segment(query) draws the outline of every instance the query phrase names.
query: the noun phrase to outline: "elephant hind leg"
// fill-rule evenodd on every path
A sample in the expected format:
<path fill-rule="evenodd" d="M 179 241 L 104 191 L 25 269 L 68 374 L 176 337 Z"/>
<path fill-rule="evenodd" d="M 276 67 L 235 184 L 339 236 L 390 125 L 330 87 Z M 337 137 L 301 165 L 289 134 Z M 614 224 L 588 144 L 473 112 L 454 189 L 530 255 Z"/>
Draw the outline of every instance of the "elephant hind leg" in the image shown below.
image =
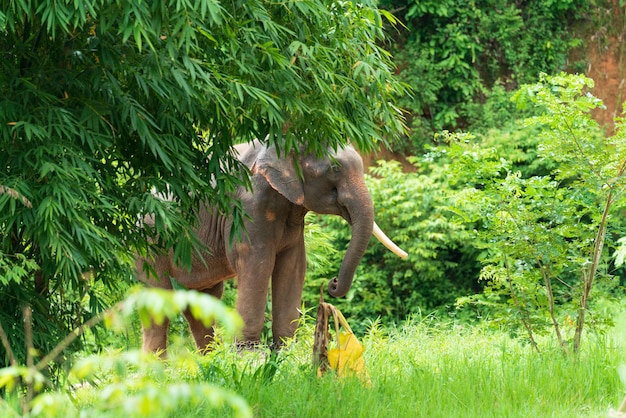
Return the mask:
<path fill-rule="evenodd" d="M 208 351 L 213 341 L 214 332 L 212 326 L 205 326 L 201 320 L 195 318 L 188 308 L 184 313 L 186 319 L 189 325 L 189 328 L 195 341 L 197 348 L 203 353 Z M 221 282 L 211 288 L 203 290 L 201 292 L 215 297 L 221 299 L 224 289 L 224 283 Z"/>
<path fill-rule="evenodd" d="M 154 272 L 156 276 L 149 274 L 150 270 L 147 269 L 145 265 L 147 261 L 143 259 L 138 259 L 136 267 L 136 272 L 137 278 L 148 286 L 171 290 L 172 286 L 170 281 L 169 262 L 166 256 L 158 256 L 152 263 Z M 166 357 L 168 327 L 170 322 L 168 318 L 165 318 L 162 324 L 157 324 L 152 318 L 149 325 L 143 327 L 143 334 L 142 347 L 143 351 L 157 353 L 164 358 Z"/>
<path fill-rule="evenodd" d="M 142 349 L 146 352 L 151 352 L 159 354 L 161 357 L 166 358 L 167 336 L 169 324 L 169 319 L 166 318 L 162 324 L 157 324 L 151 319 L 151 324 L 143 329 L 143 336 Z"/>

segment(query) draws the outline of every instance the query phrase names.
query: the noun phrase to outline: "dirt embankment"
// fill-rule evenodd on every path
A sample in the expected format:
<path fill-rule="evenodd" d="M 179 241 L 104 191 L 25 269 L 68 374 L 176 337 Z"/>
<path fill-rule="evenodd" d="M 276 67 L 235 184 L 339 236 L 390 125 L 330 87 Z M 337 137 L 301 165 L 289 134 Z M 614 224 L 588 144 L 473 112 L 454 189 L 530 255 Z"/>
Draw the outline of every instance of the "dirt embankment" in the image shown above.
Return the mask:
<path fill-rule="evenodd" d="M 622 104 L 626 99 L 626 6 L 620 6 L 620 0 L 612 0 L 604 8 L 600 7 L 594 12 L 598 14 L 591 20 L 598 23 L 593 27 L 588 28 L 589 34 L 583 45 L 583 49 L 587 62 L 586 75 L 595 81 L 594 95 L 603 100 L 607 110 L 598 110 L 593 114 L 600 124 L 606 126 L 608 134 L 612 133 L 614 118 L 622 114 L 623 108 Z"/>

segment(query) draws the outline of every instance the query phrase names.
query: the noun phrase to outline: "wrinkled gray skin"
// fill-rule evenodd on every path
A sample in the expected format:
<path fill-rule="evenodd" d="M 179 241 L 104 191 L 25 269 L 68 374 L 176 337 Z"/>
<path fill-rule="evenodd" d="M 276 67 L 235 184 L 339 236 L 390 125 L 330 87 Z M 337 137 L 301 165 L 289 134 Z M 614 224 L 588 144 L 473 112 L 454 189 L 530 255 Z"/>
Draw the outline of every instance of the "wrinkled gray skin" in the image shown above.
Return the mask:
<path fill-rule="evenodd" d="M 171 255 L 158 258 L 151 264 L 161 280 L 147 276 L 143 264 L 145 260 L 138 260 L 137 269 L 138 279 L 150 285 L 167 289 L 172 289 L 170 276 L 185 287 L 218 297 L 222 296 L 225 280 L 238 277 L 238 294 L 236 308 L 244 320 L 243 341 L 254 342 L 259 341 L 264 322 L 264 314 L 271 277 L 273 332 L 274 344 L 280 344 L 283 338 L 293 337 L 297 324 L 305 274 L 304 217 L 308 211 L 339 215 L 352 225 L 352 237 L 336 279 L 329 284 L 329 294 L 338 297 L 344 296 L 350 288 L 354 274 L 372 235 L 374 216 L 373 204 L 364 181 L 362 159 L 352 147 L 337 151 L 334 162 L 303 155 L 300 160 L 304 179 L 296 175 L 292 157 L 278 158 L 274 147 L 268 148 L 256 142 L 237 146 L 239 157 L 251 171 L 253 191 L 238 190 L 237 195 L 251 219 L 245 222 L 247 237 L 228 248 L 228 239 L 232 226 L 231 219 L 214 215 L 209 207 L 200 208 L 197 235 L 211 251 L 203 261 L 194 259 L 191 271 L 173 265 Z M 145 351 L 164 351 L 166 347 L 168 323 L 144 328 L 143 347 Z M 186 317 L 198 348 L 205 349 L 212 340 L 212 331 L 186 312 Z"/>

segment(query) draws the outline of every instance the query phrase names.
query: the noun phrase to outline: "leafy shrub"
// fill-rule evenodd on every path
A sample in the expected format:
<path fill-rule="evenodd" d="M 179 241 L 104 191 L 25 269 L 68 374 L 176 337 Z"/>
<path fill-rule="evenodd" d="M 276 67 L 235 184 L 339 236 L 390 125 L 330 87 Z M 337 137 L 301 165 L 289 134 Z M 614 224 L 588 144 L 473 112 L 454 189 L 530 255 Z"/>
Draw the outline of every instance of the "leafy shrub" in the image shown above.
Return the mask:
<path fill-rule="evenodd" d="M 66 336 L 60 344 L 40 359 L 34 358 L 39 348 L 29 343 L 26 363 L 20 363 L 11 355 L 12 366 L 0 369 L 0 387 L 8 393 L 10 402 L 2 405 L 4 412 L 16 412 L 8 409 L 15 399 L 15 404 L 26 416 L 65 417 L 91 416 L 96 417 L 118 416 L 149 417 L 172 416 L 191 407 L 201 411 L 226 409 L 239 417 L 251 416 L 250 408 L 241 397 L 219 385 L 203 381 L 201 368 L 192 357 L 172 353 L 168 361 L 178 367 L 170 368 L 166 362 L 152 354 L 143 353 L 136 350 L 113 351 L 102 354 L 85 357 L 72 364 L 61 384 L 57 386 L 46 377 L 45 372 L 49 363 L 55 361 L 68 345 L 97 322 L 103 320 L 113 329 L 127 328 L 130 319 L 138 316 L 142 324 L 147 324 L 152 317 L 158 322 L 179 316 L 187 309 L 206 324 L 217 322 L 224 336 L 231 337 L 241 330 L 243 320 L 231 309 L 227 308 L 215 298 L 193 291 L 168 291 L 144 288 L 130 293 L 126 299 L 88 322 L 80 325 L 74 332 Z M 12 348 L 3 340 L 5 351 L 12 353 Z M 88 391 L 88 399 L 81 398 L 81 393 Z M 31 325 L 27 320 L 25 328 L 30 329 Z M 171 376 L 173 370 L 179 375 Z M 5 338 L 5 330 L 0 327 Z"/>
<path fill-rule="evenodd" d="M 626 138 L 619 118 L 617 134 L 607 139 L 590 115 L 591 110 L 601 106 L 601 101 L 588 93 L 594 82 L 586 77 L 562 74 L 557 76 L 542 76 L 540 83 L 524 86 L 513 95 L 514 102 L 528 117 L 501 130 L 491 129 L 480 135 L 441 133 L 437 138 L 443 144 L 414 162 L 417 173 L 403 173 L 397 162 L 380 162 L 367 180 L 376 205 L 377 223 L 411 255 L 406 261 L 400 260 L 375 243 L 371 244 L 358 270 L 356 279 L 346 301 L 335 301 L 341 310 L 362 326 L 378 317 L 385 323 L 402 321 L 411 314 L 426 310 L 440 309 L 456 300 L 460 318 L 487 317 L 494 323 L 504 324 L 514 332 L 523 331 L 533 341 L 536 335 L 551 329 L 564 350 L 578 350 L 583 330 L 587 324 L 600 329 L 611 320 L 609 307 L 624 293 L 612 255 L 626 231 L 626 222 L 618 215 L 624 206 Z M 320 283 L 332 277 L 341 260 L 343 250 L 331 255 L 332 264 L 312 270 L 305 300 L 310 304 L 316 299 Z M 336 218 L 323 218 L 322 223 L 331 230 L 336 248 L 345 248 L 350 235 L 349 227 Z M 617 264 L 623 263 L 623 243 Z"/>
<path fill-rule="evenodd" d="M 481 296 L 460 299 L 460 303 L 471 301 L 494 308 L 492 313 L 504 321 L 520 321 L 534 345 L 534 334 L 550 326 L 562 348 L 578 350 L 585 322 L 594 311 L 590 300 L 592 288 L 597 281 L 605 295 L 613 294 L 619 284 L 618 278 L 611 274 L 610 253 L 616 244 L 615 238 L 623 235 L 625 224 L 615 212 L 624 208 L 626 138 L 622 130 L 612 137 L 606 139 L 589 113 L 602 104 L 586 90 L 593 86 L 593 81 L 585 77 L 561 74 L 557 76 L 542 76 L 540 83 L 523 87 L 514 95 L 518 106 L 535 108 L 539 115 L 524 121 L 538 135 L 534 141 L 536 161 L 526 166 L 525 174 L 514 165 L 507 152 L 480 141 L 468 141 L 455 135 L 443 151 L 460 175 L 453 176 L 457 180 L 473 178 L 460 187 L 455 199 L 458 212 L 476 226 L 475 244 L 483 249 L 481 279 L 487 286 Z M 591 318 L 596 325 L 608 319 L 598 312 Z"/>

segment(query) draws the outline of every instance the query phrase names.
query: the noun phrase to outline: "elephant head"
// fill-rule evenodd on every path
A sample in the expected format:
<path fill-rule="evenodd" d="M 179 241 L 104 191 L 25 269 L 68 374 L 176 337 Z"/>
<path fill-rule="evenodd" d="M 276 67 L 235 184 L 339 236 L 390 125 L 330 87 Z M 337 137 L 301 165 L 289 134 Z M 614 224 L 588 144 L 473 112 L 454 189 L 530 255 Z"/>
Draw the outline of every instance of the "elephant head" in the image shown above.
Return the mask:
<path fill-rule="evenodd" d="M 365 252 L 374 228 L 374 210 L 373 203 L 364 180 L 362 159 L 354 149 L 348 146 L 333 153 L 330 158 L 319 159 L 312 155 L 302 154 L 298 159 L 294 156 L 278 158 L 275 147 L 270 147 L 261 155 L 252 169 L 262 174 L 271 186 L 294 204 L 302 206 L 307 210 L 322 214 L 332 214 L 342 216 L 352 227 L 352 236 L 337 277 L 329 283 L 328 292 L 335 297 L 345 296 L 350 289 L 357 266 Z"/>

